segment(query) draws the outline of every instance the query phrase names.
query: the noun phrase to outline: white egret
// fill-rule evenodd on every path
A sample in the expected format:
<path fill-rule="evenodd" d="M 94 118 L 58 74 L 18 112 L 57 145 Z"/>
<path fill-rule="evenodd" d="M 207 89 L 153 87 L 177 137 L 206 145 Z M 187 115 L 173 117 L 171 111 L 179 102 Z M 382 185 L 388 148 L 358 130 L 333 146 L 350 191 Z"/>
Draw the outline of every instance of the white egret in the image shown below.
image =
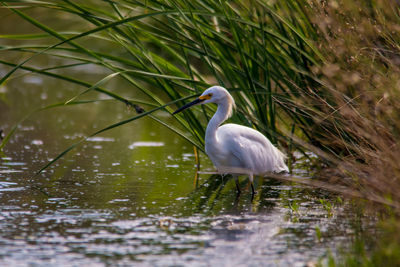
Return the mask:
<path fill-rule="evenodd" d="M 205 149 L 207 154 L 219 173 L 229 173 L 234 176 L 238 192 L 240 193 L 238 181 L 238 176 L 244 174 L 249 176 L 253 195 L 254 195 L 253 175 L 261 175 L 270 172 L 277 172 L 288 171 L 285 161 L 286 156 L 277 148 L 262 134 L 254 129 L 240 125 L 234 124 L 227 124 L 220 126 L 223 122 L 231 116 L 235 103 L 233 98 L 226 89 L 220 86 L 213 86 L 204 91 L 197 99 L 190 103 L 185 105 L 174 112 L 175 114 L 185 109 L 197 104 L 216 103 L 218 106 L 217 111 L 207 125 L 205 139 Z"/>

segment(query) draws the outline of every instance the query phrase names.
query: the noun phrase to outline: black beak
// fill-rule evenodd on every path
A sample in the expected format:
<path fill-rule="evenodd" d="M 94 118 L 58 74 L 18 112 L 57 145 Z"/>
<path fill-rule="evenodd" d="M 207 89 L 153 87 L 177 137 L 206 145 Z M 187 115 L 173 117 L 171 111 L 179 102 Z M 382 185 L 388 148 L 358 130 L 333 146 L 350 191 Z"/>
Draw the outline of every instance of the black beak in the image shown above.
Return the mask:
<path fill-rule="evenodd" d="M 174 112 L 173 111 L 173 115 L 182 111 L 192 106 L 200 103 L 204 101 L 206 99 L 202 99 L 198 98 L 197 99 L 185 105 L 178 109 Z"/>

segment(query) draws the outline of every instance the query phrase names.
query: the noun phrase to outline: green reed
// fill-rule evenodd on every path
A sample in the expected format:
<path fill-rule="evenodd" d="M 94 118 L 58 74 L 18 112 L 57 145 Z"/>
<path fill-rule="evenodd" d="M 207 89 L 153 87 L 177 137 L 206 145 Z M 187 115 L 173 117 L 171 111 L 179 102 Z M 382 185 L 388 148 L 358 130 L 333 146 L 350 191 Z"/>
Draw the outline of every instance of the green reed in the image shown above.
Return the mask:
<path fill-rule="evenodd" d="M 56 75 L 59 79 L 80 84 L 88 88 L 71 100 L 95 90 L 128 104 L 128 99 L 111 92 L 105 88 L 99 89 L 105 80 L 118 76 L 126 80 L 133 90 L 139 90 L 147 96 L 146 100 L 159 107 L 190 95 L 196 95 L 212 84 L 219 84 L 226 87 L 234 94 L 238 108 L 234 120 L 261 130 L 276 143 L 278 138 L 287 143 L 287 137 L 283 132 L 294 127 L 308 136 L 307 125 L 312 125 L 312 119 L 304 109 L 298 109 L 294 101 L 314 80 L 308 76 L 310 67 L 322 63 L 322 57 L 311 41 L 317 35 L 302 7 L 304 1 L 290 1 L 273 5 L 260 1 L 243 2 L 187 1 L 105 1 L 100 5 L 95 1 L 81 4 L 71 1 L 45 2 L 39 1 L 15 1 L 11 4 L 2 3 L 5 7 L 40 30 L 39 34 L 3 35 L 2 38 L 19 40 L 16 45 L 1 47 L 2 52 L 12 51 L 32 54 L 20 63 L 4 62 L 0 63 L 15 67 L 0 80 L 0 84 L 12 77 L 14 70 L 23 69 L 45 75 L 53 75 L 51 71 L 25 67 L 39 55 L 44 54 L 53 57 L 73 60 L 77 66 L 81 64 L 94 64 L 112 73 L 94 85 L 66 75 L 73 66 L 65 66 L 65 73 Z M 202 150 L 204 131 L 204 124 L 214 109 L 203 108 L 202 113 L 188 111 L 176 117 L 177 125 L 167 125 L 171 130 L 189 132 L 190 136 L 183 136 Z M 28 15 L 34 9 L 47 9 L 51 12 L 68 13 L 67 19 L 79 25 L 76 29 L 54 30 L 50 25 L 42 23 L 40 18 Z M 103 42 L 106 47 L 115 46 L 115 51 L 105 52 L 101 50 Z M 42 39 L 41 45 L 32 45 L 33 40 Z M 168 105 L 163 108 L 170 114 L 172 110 Z M 90 30 L 81 30 L 90 26 Z"/>

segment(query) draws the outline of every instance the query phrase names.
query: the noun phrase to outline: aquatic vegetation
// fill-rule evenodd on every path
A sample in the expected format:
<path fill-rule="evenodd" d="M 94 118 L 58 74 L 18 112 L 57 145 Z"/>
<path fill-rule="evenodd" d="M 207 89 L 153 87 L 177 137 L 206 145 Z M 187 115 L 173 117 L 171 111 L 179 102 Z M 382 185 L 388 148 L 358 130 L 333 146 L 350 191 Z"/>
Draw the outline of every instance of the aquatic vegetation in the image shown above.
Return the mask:
<path fill-rule="evenodd" d="M 19 45 L 4 45 L 1 52 L 32 54 L 18 64 L 9 60 L 3 60 L 1 64 L 12 67 L 0 81 L 0 85 L 11 77 L 16 70 L 24 70 L 81 85 L 88 88 L 64 102 L 70 104 L 95 91 L 131 106 L 142 114 L 143 101 L 152 105 L 149 114 L 161 108 L 168 112 L 172 111 L 169 106 L 186 97 L 195 94 L 211 84 L 217 83 L 230 89 L 241 108 L 236 112 L 232 120 L 255 128 L 262 132 L 275 143 L 280 139 L 285 146 L 288 141 L 288 129 L 308 135 L 308 130 L 298 125 L 311 124 L 312 117 L 302 115 L 303 110 L 297 110 L 294 96 L 299 95 L 300 90 L 308 90 L 306 85 L 315 81 L 307 75 L 312 66 L 321 62 L 322 56 L 309 40 L 316 36 L 314 28 L 306 21 L 299 23 L 297 16 L 305 16 L 300 3 L 286 3 L 270 5 L 266 3 L 255 3 L 250 9 L 244 2 L 233 5 L 199 1 L 162 3 L 147 1 L 133 3 L 129 1 L 110 2 L 100 5 L 89 2 L 78 6 L 73 2 L 42 3 L 23 1 L 15 8 L 11 5 L 3 4 L 13 13 L 32 25 L 32 30 L 40 30 L 41 34 L 2 34 L 3 39 L 18 40 Z M 204 122 L 209 118 L 213 108 L 203 108 L 200 121 L 190 110 L 183 116 L 176 116 L 176 125 L 167 125 L 158 116 L 151 114 L 152 118 L 179 134 L 199 148 L 203 150 Z M 66 20 L 77 25 L 72 29 L 55 30 L 49 25 L 30 14 L 31 10 L 39 12 L 54 11 L 64 16 Z M 82 81 L 77 77 L 71 77 L 66 74 L 84 65 L 93 65 L 113 73 L 95 82 Z M 129 99 L 103 87 L 113 79 L 125 79 L 139 97 Z M 43 53 L 54 58 L 66 58 L 74 63 L 63 66 L 45 66 L 38 68 L 27 66 Z M 289 8 L 292 14 L 287 17 L 282 14 Z M 102 47 L 112 47 L 112 52 L 104 52 Z M 293 150 L 298 142 L 292 140 L 290 144 Z M 41 45 L 32 45 L 33 40 L 40 40 Z M 51 70 L 63 70 L 62 75 Z M 46 45 L 56 39 L 56 44 Z M 63 33 L 73 30 L 75 34 Z"/>
<path fill-rule="evenodd" d="M 397 14 L 398 4 L 392 1 L 335 1 L 321 5 L 313 5 L 314 16 L 313 21 L 317 28 L 319 34 L 327 41 L 319 43 L 326 56 L 324 65 L 312 71 L 325 83 L 324 88 L 330 88 L 338 93 L 332 94 L 328 104 L 336 107 L 335 114 L 330 114 L 326 116 L 334 116 L 340 125 L 337 132 L 325 131 L 322 142 L 332 149 L 338 148 L 343 149 L 343 158 L 332 175 L 339 175 L 346 185 L 373 197 L 378 196 L 388 204 L 397 207 L 399 202 L 397 197 L 400 189 L 398 156 L 399 151 L 397 142 L 400 126 L 398 118 L 400 114 L 399 106 L 395 104 L 398 98 L 399 70 L 397 58 L 400 33 L 398 28 L 399 18 Z M 350 135 L 356 138 L 349 140 Z"/>

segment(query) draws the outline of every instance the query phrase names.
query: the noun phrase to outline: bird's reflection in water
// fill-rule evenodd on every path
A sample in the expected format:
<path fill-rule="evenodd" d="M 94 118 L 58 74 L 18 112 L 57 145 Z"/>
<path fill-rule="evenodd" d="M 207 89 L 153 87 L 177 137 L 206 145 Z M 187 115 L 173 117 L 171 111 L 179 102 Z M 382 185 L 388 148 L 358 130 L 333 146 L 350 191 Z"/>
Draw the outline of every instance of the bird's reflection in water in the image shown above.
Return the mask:
<path fill-rule="evenodd" d="M 254 196 L 250 194 L 251 190 L 250 184 L 247 179 L 241 179 L 240 186 L 244 189 L 242 193 L 238 193 L 235 189 L 236 185 L 231 175 L 222 175 L 214 174 L 209 176 L 204 180 L 199 182 L 199 177 L 196 178 L 199 184 L 192 193 L 188 196 L 186 208 L 190 207 L 192 213 L 206 213 L 213 214 L 222 212 L 225 213 L 234 214 L 252 212 L 267 212 L 273 209 L 280 198 L 280 190 L 275 187 L 282 183 L 272 179 L 267 179 L 260 177 L 255 178 L 257 192 Z M 249 195 L 245 193 L 249 191 Z"/>

